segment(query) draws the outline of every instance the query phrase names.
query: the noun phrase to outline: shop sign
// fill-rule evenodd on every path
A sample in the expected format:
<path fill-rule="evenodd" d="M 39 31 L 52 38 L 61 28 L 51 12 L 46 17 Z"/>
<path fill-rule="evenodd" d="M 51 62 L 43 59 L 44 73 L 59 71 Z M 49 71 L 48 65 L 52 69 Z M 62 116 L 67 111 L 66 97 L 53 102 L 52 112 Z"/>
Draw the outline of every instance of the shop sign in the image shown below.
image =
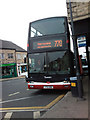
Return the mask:
<path fill-rule="evenodd" d="M 11 63 L 7 64 L 0 64 L 0 67 L 11 66 L 16 65 L 16 63 Z"/>

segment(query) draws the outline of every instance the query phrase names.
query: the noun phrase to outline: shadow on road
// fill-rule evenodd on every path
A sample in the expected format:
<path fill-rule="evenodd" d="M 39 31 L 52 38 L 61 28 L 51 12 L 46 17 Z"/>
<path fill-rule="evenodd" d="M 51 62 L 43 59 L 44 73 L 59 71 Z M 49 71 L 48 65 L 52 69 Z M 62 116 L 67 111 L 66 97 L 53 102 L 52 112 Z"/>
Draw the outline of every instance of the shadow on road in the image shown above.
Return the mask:
<path fill-rule="evenodd" d="M 34 91 L 34 95 L 39 95 L 37 94 L 42 95 L 58 95 L 63 94 L 68 92 L 68 90 L 47 90 L 41 89 L 43 90 L 39 90 L 35 92 Z"/>

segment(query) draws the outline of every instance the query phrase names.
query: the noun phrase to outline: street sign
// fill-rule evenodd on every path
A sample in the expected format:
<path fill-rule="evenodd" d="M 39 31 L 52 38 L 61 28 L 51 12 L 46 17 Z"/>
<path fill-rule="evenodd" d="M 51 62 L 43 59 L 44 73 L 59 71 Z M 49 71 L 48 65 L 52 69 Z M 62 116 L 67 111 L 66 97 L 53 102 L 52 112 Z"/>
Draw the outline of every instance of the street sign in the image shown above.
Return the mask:
<path fill-rule="evenodd" d="M 86 37 L 84 36 L 81 36 L 77 37 L 78 48 L 79 47 L 85 47 L 86 45 Z"/>

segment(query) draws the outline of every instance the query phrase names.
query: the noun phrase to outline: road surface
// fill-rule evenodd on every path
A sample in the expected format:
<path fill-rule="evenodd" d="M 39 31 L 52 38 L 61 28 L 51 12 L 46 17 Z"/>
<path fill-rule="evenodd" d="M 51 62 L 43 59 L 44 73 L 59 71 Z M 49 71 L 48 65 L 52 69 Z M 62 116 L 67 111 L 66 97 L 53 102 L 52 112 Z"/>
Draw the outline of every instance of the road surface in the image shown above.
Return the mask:
<path fill-rule="evenodd" d="M 43 113 L 49 109 L 54 105 L 63 97 L 66 92 L 67 91 L 53 90 L 29 90 L 27 87 L 27 83 L 26 83 L 24 78 L 20 79 L 16 79 L 0 82 L 0 85 L 2 89 L 1 91 L 2 97 L 0 97 L 0 116 L 3 118 L 34 118 L 38 116 L 38 115 L 42 115 Z"/>

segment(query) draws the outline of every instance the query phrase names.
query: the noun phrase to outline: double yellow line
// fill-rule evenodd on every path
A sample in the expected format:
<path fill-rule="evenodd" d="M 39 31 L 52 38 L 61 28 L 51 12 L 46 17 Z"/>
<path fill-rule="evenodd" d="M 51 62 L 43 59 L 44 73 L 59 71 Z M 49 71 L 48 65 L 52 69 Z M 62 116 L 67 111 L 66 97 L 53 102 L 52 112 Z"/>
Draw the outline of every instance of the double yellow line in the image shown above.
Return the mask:
<path fill-rule="evenodd" d="M 66 95 L 64 94 L 61 95 L 57 97 L 57 98 L 47 105 L 45 106 L 40 106 L 28 107 L 20 107 L 8 108 L 0 108 L 0 110 L 24 110 L 37 109 L 48 109 L 54 105 L 55 104 Z"/>

